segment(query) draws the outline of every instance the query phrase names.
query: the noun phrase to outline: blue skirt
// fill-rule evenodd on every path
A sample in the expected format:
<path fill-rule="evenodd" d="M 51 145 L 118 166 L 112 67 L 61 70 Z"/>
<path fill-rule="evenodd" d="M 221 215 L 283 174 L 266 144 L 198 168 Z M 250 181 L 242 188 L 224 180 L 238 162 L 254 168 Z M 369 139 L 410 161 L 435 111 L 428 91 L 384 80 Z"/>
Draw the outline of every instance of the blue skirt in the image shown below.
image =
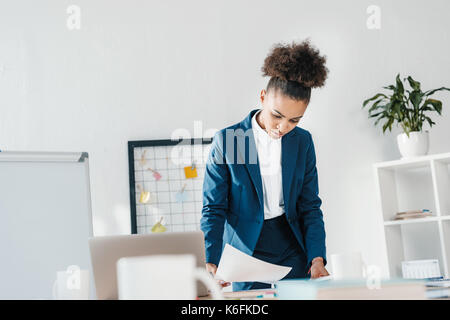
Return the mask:
<path fill-rule="evenodd" d="M 305 253 L 298 242 L 289 225 L 285 214 L 271 219 L 264 220 L 263 226 L 254 251 L 253 256 L 254 257 L 267 262 L 279 265 L 292 267 L 291 271 L 282 279 L 299 278 L 308 278 L 311 276 L 307 272 L 306 268 L 307 264 L 307 258 Z M 257 282 L 233 282 L 232 287 L 234 292 L 244 290 L 270 288 L 270 284 Z"/>

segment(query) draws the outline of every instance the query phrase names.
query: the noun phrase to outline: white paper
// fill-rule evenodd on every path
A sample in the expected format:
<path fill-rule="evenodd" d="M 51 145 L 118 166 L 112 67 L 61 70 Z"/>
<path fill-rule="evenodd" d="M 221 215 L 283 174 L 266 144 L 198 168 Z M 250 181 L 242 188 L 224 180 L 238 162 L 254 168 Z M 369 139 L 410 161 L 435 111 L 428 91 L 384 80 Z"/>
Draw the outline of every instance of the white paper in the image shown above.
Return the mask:
<path fill-rule="evenodd" d="M 323 276 L 318 278 L 312 279 L 311 280 L 315 281 L 319 281 L 332 280 L 333 278 L 333 276 L 331 275 L 327 276 Z"/>
<path fill-rule="evenodd" d="M 282 279 L 289 273 L 292 268 L 291 267 L 281 266 L 266 262 L 246 254 L 230 245 L 227 243 L 224 248 L 215 277 L 217 279 L 223 280 L 227 282 L 255 282 L 253 281 L 268 283 L 272 283 Z"/>

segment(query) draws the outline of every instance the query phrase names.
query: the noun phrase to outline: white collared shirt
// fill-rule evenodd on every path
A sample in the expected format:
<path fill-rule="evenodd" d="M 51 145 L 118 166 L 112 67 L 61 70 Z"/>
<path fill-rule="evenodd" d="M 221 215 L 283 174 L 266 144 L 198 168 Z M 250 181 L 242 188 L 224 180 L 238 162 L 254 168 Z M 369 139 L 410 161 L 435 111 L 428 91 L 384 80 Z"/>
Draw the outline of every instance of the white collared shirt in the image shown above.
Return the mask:
<path fill-rule="evenodd" d="M 264 204 L 264 219 L 270 219 L 282 215 L 284 212 L 284 203 L 282 185 L 281 154 L 281 138 L 277 139 L 272 138 L 265 130 L 260 127 L 256 120 L 256 116 L 262 111 L 260 109 L 252 118 L 252 127 L 260 166 L 260 170 L 262 181 Z"/>

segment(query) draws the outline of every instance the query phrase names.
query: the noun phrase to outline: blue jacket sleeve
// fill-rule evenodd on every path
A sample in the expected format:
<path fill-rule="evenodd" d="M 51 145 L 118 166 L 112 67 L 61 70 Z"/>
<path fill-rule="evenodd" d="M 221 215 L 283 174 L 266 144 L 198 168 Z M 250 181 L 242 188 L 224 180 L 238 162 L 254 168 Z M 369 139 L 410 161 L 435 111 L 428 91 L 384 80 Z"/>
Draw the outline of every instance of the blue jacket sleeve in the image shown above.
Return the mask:
<path fill-rule="evenodd" d="M 206 262 L 218 265 L 222 253 L 223 243 L 224 225 L 228 208 L 228 198 L 230 178 L 229 170 L 225 162 L 223 138 L 220 132 L 214 136 L 206 165 L 203 184 L 203 201 L 202 216 L 200 222 L 200 227 L 204 234 L 205 240 Z"/>
<path fill-rule="evenodd" d="M 316 165 L 316 158 L 314 145 L 311 134 L 309 134 L 309 138 L 310 142 L 307 151 L 305 174 L 301 193 L 297 201 L 297 212 L 299 213 L 302 231 L 304 236 L 304 240 L 309 268 L 312 260 L 316 257 L 323 257 L 325 266 L 327 262 L 326 257 L 325 232 L 322 212 L 320 208 L 322 202 L 318 195 L 319 191 L 318 186 L 318 177 Z"/>

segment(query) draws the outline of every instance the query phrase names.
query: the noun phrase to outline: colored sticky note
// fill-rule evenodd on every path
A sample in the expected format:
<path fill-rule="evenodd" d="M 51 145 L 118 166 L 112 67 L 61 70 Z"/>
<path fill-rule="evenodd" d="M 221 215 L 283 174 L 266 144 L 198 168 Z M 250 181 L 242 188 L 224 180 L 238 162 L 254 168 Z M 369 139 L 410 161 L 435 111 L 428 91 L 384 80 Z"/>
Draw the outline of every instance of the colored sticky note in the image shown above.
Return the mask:
<path fill-rule="evenodd" d="M 151 169 L 152 168 L 148 168 L 146 169 L 153 172 L 153 176 L 157 181 L 161 179 L 161 177 L 162 177 L 160 173 L 155 170 Z"/>
<path fill-rule="evenodd" d="M 152 227 L 151 231 L 155 233 L 159 233 L 164 232 L 167 230 L 166 227 L 165 227 L 159 222 L 158 222 Z"/>
<path fill-rule="evenodd" d="M 180 192 L 178 192 L 175 197 L 176 197 L 176 201 L 178 202 L 182 202 L 187 200 L 187 193 L 182 191 Z"/>
<path fill-rule="evenodd" d="M 146 191 L 142 191 L 140 194 L 140 198 L 139 202 L 142 203 L 147 203 L 150 199 L 150 192 Z"/>
<path fill-rule="evenodd" d="M 155 233 L 165 232 L 167 229 L 162 224 L 163 217 L 161 217 L 159 221 L 151 228 L 151 232 L 157 232 Z"/>
<path fill-rule="evenodd" d="M 197 177 L 197 171 L 195 166 L 192 170 L 192 166 L 186 166 L 188 167 L 184 167 L 184 171 L 185 173 L 186 179 L 193 178 Z"/>
<path fill-rule="evenodd" d="M 161 174 L 155 171 L 154 173 L 153 171 L 153 175 L 154 177 L 157 181 L 161 179 Z"/>

